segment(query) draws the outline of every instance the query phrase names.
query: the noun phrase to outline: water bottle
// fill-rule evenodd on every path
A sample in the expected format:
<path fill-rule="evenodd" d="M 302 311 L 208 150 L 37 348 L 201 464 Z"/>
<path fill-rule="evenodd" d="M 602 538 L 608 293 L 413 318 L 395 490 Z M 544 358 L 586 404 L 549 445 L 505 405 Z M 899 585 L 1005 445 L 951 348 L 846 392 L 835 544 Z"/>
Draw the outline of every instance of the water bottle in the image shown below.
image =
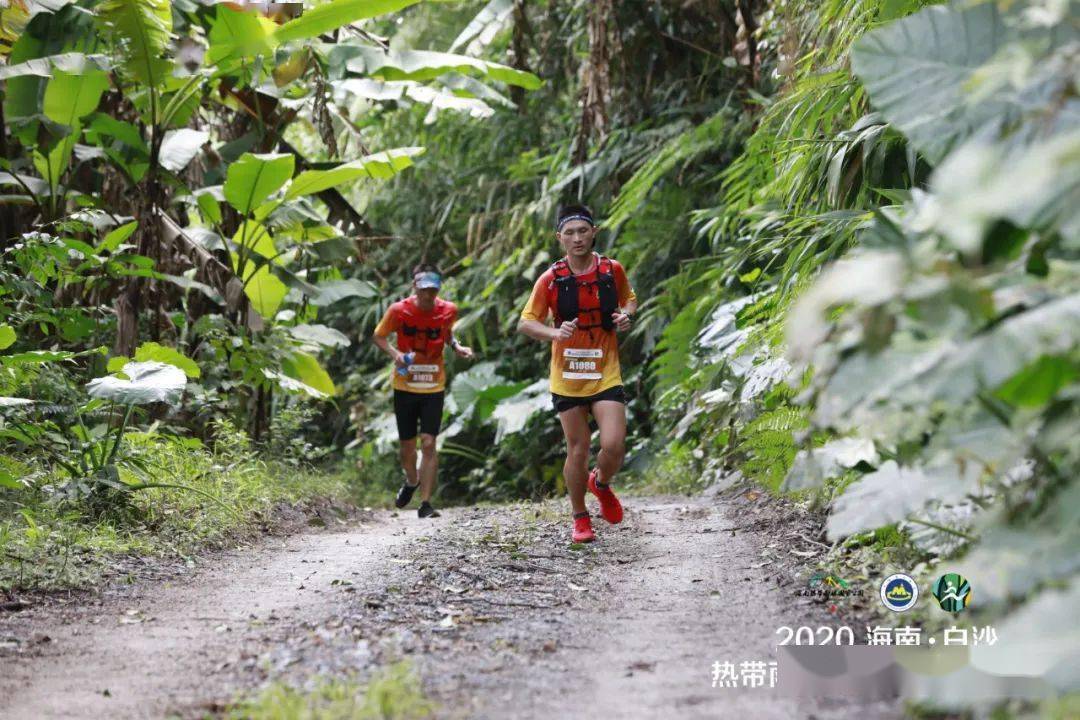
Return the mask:
<path fill-rule="evenodd" d="M 405 365 L 397 368 L 397 373 L 402 376 L 406 376 L 408 372 L 408 366 L 412 364 L 414 359 L 415 353 L 413 352 L 408 352 L 404 356 Z"/>

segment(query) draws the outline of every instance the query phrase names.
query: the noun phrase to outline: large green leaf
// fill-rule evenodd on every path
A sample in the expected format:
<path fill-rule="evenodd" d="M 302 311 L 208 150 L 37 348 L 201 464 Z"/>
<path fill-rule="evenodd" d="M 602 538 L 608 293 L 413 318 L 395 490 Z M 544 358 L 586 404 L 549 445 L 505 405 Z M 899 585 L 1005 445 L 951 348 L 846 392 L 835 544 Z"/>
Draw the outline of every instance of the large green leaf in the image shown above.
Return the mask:
<path fill-rule="evenodd" d="M 171 172 L 180 172 L 189 164 L 209 138 L 208 132 L 184 128 L 167 132 L 163 139 L 159 155 L 159 161 L 162 167 Z"/>
<path fill-rule="evenodd" d="M 873 104 L 933 163 L 940 162 L 953 146 L 989 125 L 1009 126 L 1030 110 L 1040 110 L 1033 122 L 1049 127 L 1044 98 L 1036 97 L 1053 85 L 1066 93 L 1060 112 L 1077 115 L 1077 100 L 1067 98 L 1066 78 L 1035 74 L 1024 78 L 1025 87 L 1016 88 L 1012 81 L 1002 82 L 998 76 L 1013 77 L 1024 74 L 1020 63 L 1014 69 L 989 67 L 993 62 L 1022 63 L 1021 55 L 1003 53 L 1006 46 L 1019 41 L 1038 52 L 1076 40 L 1078 32 L 1066 22 L 1051 28 L 1040 27 L 1021 33 L 1016 17 L 1008 18 L 997 2 L 960 3 L 930 7 L 866 34 L 852 51 L 852 68 L 868 89 Z"/>
<path fill-rule="evenodd" d="M 358 21 L 397 11 L 420 2 L 420 0 L 332 0 L 305 11 L 301 16 L 282 25 L 275 33 L 278 42 L 283 42 L 314 37 Z"/>
<path fill-rule="evenodd" d="M 469 42 L 468 54 L 474 54 L 491 42 L 494 37 L 504 26 L 514 7 L 514 0 L 490 0 L 457 37 L 448 50 L 454 52 Z"/>
<path fill-rule="evenodd" d="M 456 376 L 451 387 L 451 394 L 459 410 L 470 413 L 478 420 L 485 421 L 490 418 L 499 402 L 515 396 L 528 386 L 528 382 L 512 383 L 498 374 L 495 363 L 485 362 L 474 366 Z"/>
<path fill-rule="evenodd" d="M 65 126 L 74 127 L 79 119 L 96 110 L 102 94 L 109 86 L 107 73 L 99 71 L 91 71 L 84 74 L 72 74 L 57 69 L 47 84 L 43 102 L 43 111 L 46 117 Z"/>
<path fill-rule="evenodd" d="M 1068 356 L 1057 356 L 1043 355 L 1004 382 L 995 392 L 998 397 L 1016 406 L 1023 407 L 1041 407 L 1050 401 L 1060 390 L 1074 381 L 1078 374 L 1077 364 Z"/>
<path fill-rule="evenodd" d="M 42 364 L 75 358 L 77 353 L 69 351 L 28 351 L 21 353 L 17 353 L 10 355 L 0 356 L 0 365 L 8 366 L 30 364 Z"/>
<path fill-rule="evenodd" d="M 323 325 L 300 324 L 289 328 L 289 334 L 294 338 L 308 344 L 325 347 L 347 347 L 352 343 L 347 336 L 336 329 Z"/>
<path fill-rule="evenodd" d="M 0 80 L 32 76 L 47 78 L 53 76 L 54 69 L 80 75 L 91 69 L 106 71 L 110 70 L 112 66 L 108 56 L 100 54 L 87 54 L 75 52 L 71 52 L 32 59 L 10 65 L 0 66 Z"/>
<path fill-rule="evenodd" d="M 506 435 L 520 432 L 525 429 L 530 419 L 536 414 L 549 411 L 551 406 L 548 380 L 544 378 L 526 387 L 516 394 L 498 402 L 491 414 L 491 419 L 496 422 L 496 433 L 495 442 L 497 443 Z"/>
<path fill-rule="evenodd" d="M 868 474 L 849 488 L 837 499 L 827 524 L 827 533 L 830 540 L 837 540 L 857 532 L 873 529 L 901 521 L 924 507 L 929 500 L 938 500 L 944 502 L 957 501 L 978 488 L 981 469 L 974 464 L 925 468 L 900 467 L 894 460 L 888 460 L 877 471 Z"/>
<path fill-rule="evenodd" d="M 147 85 L 154 87 L 160 86 L 168 76 L 169 64 L 163 57 L 170 40 L 172 29 L 172 14 L 170 0 L 105 0 L 97 9 L 97 15 L 108 29 L 121 41 L 121 51 L 125 60 L 125 68 L 137 79 Z"/>
<path fill-rule="evenodd" d="M 232 242 L 235 249 L 232 255 L 234 271 L 239 272 L 240 255 L 244 255 L 245 267 L 253 263 L 257 265 L 272 261 L 278 264 L 284 264 L 284 257 L 278 257 L 276 246 L 273 238 L 264 226 L 254 221 L 245 221 L 233 236 Z"/>
<path fill-rule="evenodd" d="M 267 265 L 262 265 L 256 268 L 253 264 L 249 264 L 244 279 L 244 290 L 254 309 L 264 318 L 273 318 L 288 293 L 288 287 L 277 276 L 272 273 Z"/>
<path fill-rule="evenodd" d="M 123 374 L 128 377 L 107 376 L 90 381 L 87 385 L 89 396 L 113 401 L 126 405 L 138 405 L 156 402 L 175 402 L 183 391 L 187 381 L 185 373 L 174 365 L 158 362 L 130 362 L 123 367 Z"/>
<path fill-rule="evenodd" d="M 224 4 L 218 4 L 216 11 L 216 16 L 209 34 L 210 46 L 206 55 L 206 62 L 213 66 L 229 58 L 250 57 L 270 55 L 279 40 L 273 33 L 277 27 L 272 21 L 255 12 L 234 9 Z"/>
<path fill-rule="evenodd" d="M 317 286 L 317 294 L 311 298 L 312 304 L 319 307 L 327 306 L 349 297 L 372 298 L 378 296 L 378 291 L 371 283 L 355 279 L 343 279 L 345 280 L 328 281 L 321 283 Z"/>
<path fill-rule="evenodd" d="M 94 248 L 95 254 L 103 252 L 116 252 L 120 246 L 134 233 L 138 226 L 138 222 L 134 220 L 121 225 L 107 233 L 105 237 L 99 245 Z"/>
<path fill-rule="evenodd" d="M 1080 486 L 1074 480 L 1072 485 L 1057 495 L 1042 514 L 1022 524 L 1009 524 L 1004 509 L 994 513 L 976 548 L 959 562 L 957 571 L 970 578 L 979 578 L 980 603 L 1001 603 L 1022 598 L 1036 588 L 1048 582 L 1059 581 L 1080 571 L 1080 498 Z"/>
<path fill-rule="evenodd" d="M 314 356 L 303 352 L 295 352 L 282 361 L 282 372 L 285 376 L 300 382 L 324 396 L 331 397 L 336 394 L 336 388 L 329 375 Z"/>
<path fill-rule="evenodd" d="M 430 80 L 447 73 L 478 74 L 487 78 L 530 89 L 538 89 L 543 83 L 536 75 L 506 66 L 462 55 L 429 51 L 409 50 L 383 51 L 380 47 L 354 46 L 348 49 L 356 55 L 347 62 L 347 68 L 351 71 L 388 80 Z"/>
<path fill-rule="evenodd" d="M 6 81 L 3 101 L 5 120 L 30 117 L 38 113 L 39 90 L 44 81 L 39 77 L 32 75 L 18 75 Z M 18 66 L 37 59 L 47 51 L 44 42 L 31 34 L 24 34 L 15 42 L 8 60 L 9 66 Z M 33 142 L 33 128 L 28 126 L 25 131 L 24 142 Z"/>
<path fill-rule="evenodd" d="M 365 177 L 377 179 L 389 179 L 399 172 L 413 165 L 412 158 L 424 153 L 424 147 L 407 147 L 384 151 L 349 162 L 328 170 L 308 170 L 301 173 L 293 180 L 286 193 L 286 199 L 317 193 L 335 186 Z"/>
<path fill-rule="evenodd" d="M 357 97 L 377 101 L 400 101 L 406 99 L 431 106 L 433 111 L 446 110 L 469 113 L 470 117 L 487 118 L 494 114 L 494 109 L 484 100 L 492 100 L 501 105 L 513 107 L 513 103 L 496 91 L 478 80 L 455 73 L 439 79 L 445 88 L 434 87 L 414 81 L 387 81 L 368 78 L 351 78 L 341 81 L 335 81 L 333 85 Z M 430 113 L 426 122 L 430 122 L 435 116 Z"/>
<path fill-rule="evenodd" d="M 201 371 L 197 363 L 174 348 L 161 345 L 155 342 L 145 342 L 137 348 L 133 360 L 140 362 L 154 361 L 171 365 L 180 368 L 188 378 L 197 378 L 201 377 Z"/>
<path fill-rule="evenodd" d="M 0 350 L 4 350 L 13 345 L 16 339 L 16 334 L 14 329 L 8 324 L 0 324 Z"/>
<path fill-rule="evenodd" d="M 51 148 L 45 148 L 44 152 L 37 150 L 33 151 L 32 158 L 35 168 L 49 184 L 50 192 L 55 195 L 59 186 L 60 180 L 64 173 L 69 167 L 74 149 L 81 132 L 81 128 L 77 122 L 76 126 L 72 128 L 72 132 L 64 137 Z"/>
<path fill-rule="evenodd" d="M 47 182 L 35 176 L 0 171 L 0 187 L 12 187 L 25 188 L 31 193 L 37 195 L 47 195 L 49 192 L 49 186 Z"/>
<path fill-rule="evenodd" d="M 224 187 L 225 199 L 238 211 L 244 215 L 248 215 L 273 193 L 283 186 L 292 175 L 296 158 L 290 154 L 266 154 L 260 155 L 245 153 L 239 160 L 229 166 Z"/>

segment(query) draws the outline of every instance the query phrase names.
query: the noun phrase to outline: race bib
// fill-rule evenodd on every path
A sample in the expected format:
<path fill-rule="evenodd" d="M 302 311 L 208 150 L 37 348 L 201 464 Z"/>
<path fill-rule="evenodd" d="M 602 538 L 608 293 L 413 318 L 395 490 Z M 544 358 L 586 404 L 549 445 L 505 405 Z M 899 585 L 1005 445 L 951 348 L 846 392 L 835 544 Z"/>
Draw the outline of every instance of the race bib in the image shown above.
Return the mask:
<path fill-rule="evenodd" d="M 598 348 L 565 348 L 563 352 L 562 377 L 569 380 L 600 380 L 603 376 L 602 370 L 603 350 Z"/>
<path fill-rule="evenodd" d="M 436 364 L 410 364 L 407 369 L 406 385 L 411 388 L 422 389 L 428 389 L 438 386 L 436 381 L 439 371 L 439 366 Z"/>

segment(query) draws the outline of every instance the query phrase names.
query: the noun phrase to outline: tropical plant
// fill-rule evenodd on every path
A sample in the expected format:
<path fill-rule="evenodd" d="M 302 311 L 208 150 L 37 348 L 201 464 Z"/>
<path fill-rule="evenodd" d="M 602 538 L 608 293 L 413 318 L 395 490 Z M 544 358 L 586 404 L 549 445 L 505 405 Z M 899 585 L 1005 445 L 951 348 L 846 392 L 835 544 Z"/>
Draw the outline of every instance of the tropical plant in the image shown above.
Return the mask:
<path fill-rule="evenodd" d="M 879 110 L 935 168 L 927 190 L 913 192 L 903 205 L 879 212 L 863 234 L 863 250 L 829 267 L 798 301 L 788 320 L 791 355 L 814 366 L 812 421 L 819 427 L 872 441 L 886 459 L 836 498 L 827 529 L 836 538 L 898 522 L 910 527 L 915 543 L 929 551 L 954 553 L 971 549 L 959 566 L 981 580 L 982 606 L 987 613 L 1001 613 L 1046 588 L 1046 592 L 1014 610 L 1005 625 L 1017 628 L 1038 606 L 1042 620 L 1024 628 L 1025 638 L 1049 643 L 1056 626 L 1076 610 L 1077 578 L 1075 504 L 1080 459 L 1075 448 L 1080 340 L 1075 331 L 1080 299 L 1077 277 L 1080 182 L 1080 133 L 1070 78 L 1077 71 L 1076 36 L 1068 3 L 1043 13 L 1036 6 L 954 5 L 931 8 L 867 34 L 853 52 L 853 66 Z M 1074 688 L 1079 678 L 1067 651 L 1041 658 L 1044 679 L 1062 689 Z M 1025 659 L 990 650 L 973 654 L 974 666 L 989 671 L 1018 670 Z M 787 480 L 789 487 L 806 487 L 837 472 L 800 464 Z M 938 97 L 931 114 L 921 85 L 931 74 Z M 936 40 L 960 36 L 987 38 L 965 46 Z M 896 59 L 920 58 L 918 74 Z"/>

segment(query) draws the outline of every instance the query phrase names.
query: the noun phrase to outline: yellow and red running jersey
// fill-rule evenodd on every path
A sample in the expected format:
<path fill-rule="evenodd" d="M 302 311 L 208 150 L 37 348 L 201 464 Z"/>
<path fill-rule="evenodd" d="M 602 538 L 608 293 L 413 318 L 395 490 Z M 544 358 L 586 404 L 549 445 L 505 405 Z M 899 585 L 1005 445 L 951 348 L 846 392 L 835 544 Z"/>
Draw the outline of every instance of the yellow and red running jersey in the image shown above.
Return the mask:
<path fill-rule="evenodd" d="M 622 384 L 616 332 L 598 326 L 585 329 L 578 328 L 568 341 L 553 341 L 550 369 L 550 388 L 552 393 L 572 397 L 587 397 Z M 550 268 L 537 279 L 521 318 L 546 323 L 549 316 L 557 315 L 557 294 L 555 270 Z M 599 256 L 594 253 L 593 265 L 588 272 L 577 275 L 579 318 L 587 315 L 596 316 L 601 305 L 597 289 Z M 622 307 L 637 299 L 623 267 L 616 261 L 610 260 L 616 288 L 618 306 Z"/>
<path fill-rule="evenodd" d="M 419 308 L 415 295 L 391 304 L 375 330 L 376 336 L 385 337 L 396 332 L 396 344 L 399 351 L 415 353 L 413 361 L 408 367 L 405 375 L 398 374 L 396 366 L 392 368 L 394 389 L 417 393 L 436 393 L 444 390 L 446 381 L 444 349 L 450 339 L 453 326 L 457 318 L 457 308 L 454 303 L 436 298 L 434 308 L 428 313 Z"/>

